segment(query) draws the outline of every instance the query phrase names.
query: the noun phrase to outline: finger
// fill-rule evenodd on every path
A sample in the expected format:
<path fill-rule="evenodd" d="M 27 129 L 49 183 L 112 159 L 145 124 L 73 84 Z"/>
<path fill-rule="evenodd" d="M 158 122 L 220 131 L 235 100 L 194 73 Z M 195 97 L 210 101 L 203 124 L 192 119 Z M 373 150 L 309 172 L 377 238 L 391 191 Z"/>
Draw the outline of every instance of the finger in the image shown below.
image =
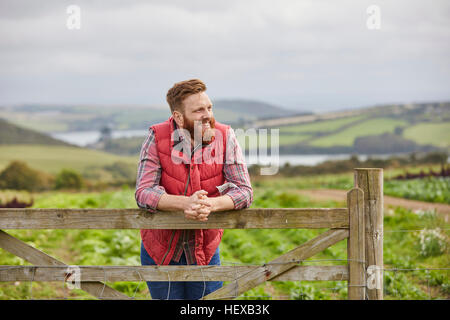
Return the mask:
<path fill-rule="evenodd" d="M 198 214 L 202 213 L 200 214 L 209 214 L 211 211 L 212 210 L 208 207 L 203 206 L 201 207 L 196 210 L 195 210 Z"/>
<path fill-rule="evenodd" d="M 190 218 L 194 218 L 197 219 L 201 214 L 204 217 L 209 215 L 211 211 L 206 208 L 201 208 L 199 209 L 190 211 L 189 213 L 188 211 L 188 215 Z"/>
<path fill-rule="evenodd" d="M 193 220 L 197 219 L 198 215 L 198 213 L 196 211 L 192 210 L 186 210 L 184 211 L 185 215 L 185 218 L 190 219 L 195 219 Z"/>
<path fill-rule="evenodd" d="M 206 208 L 210 210 L 212 209 L 212 205 L 210 203 L 206 202 L 201 202 L 199 204 L 201 209 L 202 208 Z"/>
<path fill-rule="evenodd" d="M 212 206 L 210 202 L 211 201 L 209 201 L 205 199 L 199 199 L 194 201 L 194 205 L 202 205 L 207 207 L 211 207 Z"/>
<path fill-rule="evenodd" d="M 207 218 L 209 216 L 210 212 L 208 211 L 201 211 L 196 213 L 198 214 L 197 217 L 198 218 Z"/>
<path fill-rule="evenodd" d="M 196 220 L 203 221 L 207 221 L 208 219 L 208 214 L 199 214 L 196 218 Z"/>
<path fill-rule="evenodd" d="M 198 220 L 198 216 L 196 215 L 186 215 L 185 218 L 189 220 Z"/>
<path fill-rule="evenodd" d="M 202 204 L 195 204 L 191 205 L 191 206 L 189 210 L 194 211 L 195 211 L 199 210 L 202 206 Z"/>
<path fill-rule="evenodd" d="M 208 194 L 208 192 L 204 190 L 201 190 L 197 191 L 193 194 L 197 195 L 197 197 L 202 196 L 204 196 Z"/>
<path fill-rule="evenodd" d="M 190 212 L 186 214 L 185 213 L 185 218 L 187 219 L 201 221 L 203 222 L 208 220 L 207 215 L 200 215 L 195 212 Z"/>

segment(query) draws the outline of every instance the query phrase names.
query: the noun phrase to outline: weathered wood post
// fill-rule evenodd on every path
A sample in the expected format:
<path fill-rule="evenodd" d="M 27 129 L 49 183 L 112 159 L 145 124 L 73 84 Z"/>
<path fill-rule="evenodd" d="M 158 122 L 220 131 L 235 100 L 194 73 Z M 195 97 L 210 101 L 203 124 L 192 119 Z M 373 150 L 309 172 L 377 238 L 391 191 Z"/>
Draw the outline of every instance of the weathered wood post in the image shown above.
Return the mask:
<path fill-rule="evenodd" d="M 347 193 L 347 206 L 349 213 L 349 237 L 347 241 L 348 263 L 349 270 L 348 273 L 348 300 L 365 300 L 366 287 L 365 252 L 365 234 L 364 211 L 364 195 L 362 190 L 358 188 L 354 188 Z"/>
<path fill-rule="evenodd" d="M 354 186 L 363 190 L 364 196 L 364 211 L 365 233 L 365 259 L 367 294 L 369 300 L 383 300 L 383 204 L 383 168 L 356 168 L 354 171 Z"/>

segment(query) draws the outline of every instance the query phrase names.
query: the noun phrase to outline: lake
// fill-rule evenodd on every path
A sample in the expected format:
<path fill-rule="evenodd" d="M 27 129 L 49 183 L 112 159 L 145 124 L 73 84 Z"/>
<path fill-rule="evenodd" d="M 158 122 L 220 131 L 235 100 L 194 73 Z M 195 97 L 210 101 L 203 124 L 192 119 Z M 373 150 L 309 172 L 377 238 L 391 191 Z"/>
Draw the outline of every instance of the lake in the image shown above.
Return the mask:
<path fill-rule="evenodd" d="M 50 133 L 50 136 L 56 139 L 60 140 L 76 145 L 84 147 L 90 144 L 94 143 L 98 141 L 101 135 L 99 131 L 69 131 L 67 132 L 62 132 Z M 135 137 L 146 137 L 148 130 L 118 130 L 116 131 L 112 131 L 112 138 Z"/>
<path fill-rule="evenodd" d="M 281 166 L 288 162 L 292 165 L 304 165 L 313 166 L 328 160 L 343 160 L 348 159 L 352 156 L 349 154 L 310 154 L 306 155 L 279 155 L 279 160 L 278 165 Z M 54 138 L 76 145 L 84 147 L 98 141 L 100 137 L 100 131 L 73 131 L 69 132 L 51 133 L 50 135 Z M 133 137 L 145 137 L 147 133 L 147 130 L 117 130 L 112 132 L 112 138 Z M 249 157 L 247 154 L 246 158 L 246 162 L 248 165 L 257 164 L 265 165 L 276 164 L 272 158 L 268 157 L 263 158 L 259 157 Z M 387 154 L 385 155 L 381 155 L 371 156 L 372 158 L 383 159 L 389 158 L 393 154 Z M 367 159 L 370 155 L 358 155 L 359 160 L 363 161 Z"/>

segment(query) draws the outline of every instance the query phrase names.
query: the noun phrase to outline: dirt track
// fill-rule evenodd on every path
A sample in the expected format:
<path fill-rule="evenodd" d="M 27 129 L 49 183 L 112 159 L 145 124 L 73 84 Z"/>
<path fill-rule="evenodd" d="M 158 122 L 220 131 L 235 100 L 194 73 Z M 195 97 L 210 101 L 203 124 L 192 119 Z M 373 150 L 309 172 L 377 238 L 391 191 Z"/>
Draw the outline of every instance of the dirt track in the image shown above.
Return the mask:
<path fill-rule="evenodd" d="M 407 208 L 413 210 L 431 210 L 435 209 L 439 214 L 443 215 L 445 221 L 448 222 L 450 214 L 450 205 L 437 203 L 432 203 L 406 199 L 389 196 L 384 195 L 384 204 L 385 208 L 389 208 L 389 206 L 397 207 L 398 206 Z M 332 200 L 337 201 L 346 202 L 346 192 L 348 192 L 344 190 L 328 189 L 318 189 L 314 190 L 297 190 L 301 194 L 307 196 L 315 200 Z"/>

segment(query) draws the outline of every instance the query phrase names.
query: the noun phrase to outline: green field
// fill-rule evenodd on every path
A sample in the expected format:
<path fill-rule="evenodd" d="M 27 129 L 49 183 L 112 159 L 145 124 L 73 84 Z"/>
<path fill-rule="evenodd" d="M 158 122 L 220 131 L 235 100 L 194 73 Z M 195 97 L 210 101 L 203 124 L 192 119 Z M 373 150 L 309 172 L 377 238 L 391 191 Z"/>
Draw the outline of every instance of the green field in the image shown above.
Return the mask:
<path fill-rule="evenodd" d="M 403 126 L 407 123 L 403 120 L 399 120 L 388 118 L 376 118 L 359 123 L 344 130 L 334 134 L 316 139 L 309 144 L 320 147 L 329 147 L 339 145 L 348 146 L 352 146 L 356 138 L 360 136 L 373 135 L 377 135 L 385 133 L 392 133 L 396 127 Z"/>
<path fill-rule="evenodd" d="M 384 262 L 386 270 L 384 274 L 384 299 L 450 299 L 449 270 L 410 270 L 428 268 L 449 268 L 449 223 L 444 222 L 441 217 L 434 212 L 414 212 L 400 208 L 392 208 L 384 212 Z M 7 230 L 11 234 L 68 264 L 79 265 L 140 265 L 139 250 L 140 239 L 138 230 Z M 221 245 L 221 259 L 223 265 L 231 265 L 262 264 L 271 260 L 316 236 L 325 230 L 280 229 L 230 230 L 226 229 Z M 254 183 L 254 197 L 253 208 L 332 207 L 344 207 L 345 203 L 330 201 L 314 201 L 295 192 L 295 189 L 310 188 L 315 185 L 348 186 L 351 175 L 329 175 L 306 178 L 259 180 Z M 296 282 L 270 282 L 259 286 L 243 294 L 239 299 L 347 299 L 347 283 L 343 281 L 315 282 L 298 281 Z M 51 192 L 34 194 L 36 208 L 136 208 L 133 189 L 124 188 L 116 191 L 88 193 Z M 69 299 L 92 299 L 89 295 L 79 290 L 71 290 L 64 288 L 62 283 L 40 282 L 33 282 L 33 299 L 54 299 L 67 297 Z M 304 261 L 303 265 L 320 265 L 343 264 L 347 256 L 345 240 Z M 30 299 L 30 281 L 11 283 L 0 283 L 0 299 Z M 118 282 L 107 284 L 124 293 L 137 299 L 150 299 L 145 282 Z M 0 265 L 28 265 L 28 263 L 0 249 Z M 405 271 L 391 271 L 395 268 Z"/>
<path fill-rule="evenodd" d="M 442 123 L 422 123 L 406 128 L 403 134 L 405 138 L 410 139 L 420 144 L 430 144 L 435 145 L 441 147 L 450 147 L 450 122 L 446 122 Z"/>
<path fill-rule="evenodd" d="M 384 117 L 377 117 L 370 119 L 363 115 L 332 120 L 326 120 L 300 124 L 279 127 L 279 142 L 280 146 L 285 146 L 295 144 L 302 142 L 317 147 L 325 148 L 339 146 L 353 146 L 355 139 L 362 136 L 374 135 L 378 135 L 386 133 L 394 133 L 395 128 L 399 127 L 405 129 L 401 137 L 412 140 L 418 144 L 429 144 L 441 147 L 446 147 L 450 146 L 450 122 L 436 123 L 419 123 L 410 127 L 407 120 Z M 238 137 L 239 144 L 244 147 L 244 137 Z M 270 140 L 268 144 L 270 147 Z"/>
<path fill-rule="evenodd" d="M 255 130 L 257 131 L 252 131 L 244 132 L 244 134 L 239 134 L 239 131 L 237 131 L 236 136 L 238 142 L 242 150 L 247 150 L 251 147 L 259 148 L 262 147 L 262 142 L 260 140 L 263 135 L 263 131 Z M 308 139 L 312 136 L 309 134 L 281 134 L 281 131 L 278 136 L 279 140 L 279 145 L 286 145 L 298 143 Z M 271 129 L 267 129 L 267 147 L 271 147 L 272 143 Z"/>
<path fill-rule="evenodd" d="M 284 126 L 280 127 L 280 133 L 296 133 L 315 132 L 313 133 L 322 132 L 328 132 L 336 130 L 342 127 L 349 124 L 365 118 L 367 116 L 358 116 L 354 117 L 349 117 L 337 119 L 320 121 L 295 125 Z"/>
<path fill-rule="evenodd" d="M 431 149 L 424 145 L 431 145 L 450 150 L 450 103 L 446 102 L 437 103 L 401 104 L 390 104 L 313 115 L 297 116 L 289 116 L 290 112 L 261 102 L 240 100 L 218 100 L 214 110 L 217 121 L 231 125 L 235 128 L 259 128 L 280 129 L 279 142 L 284 154 L 343 153 L 361 152 L 369 154 L 390 153 L 397 151 L 406 152 L 419 152 Z M 153 123 L 163 121 L 170 115 L 169 108 L 136 106 L 97 106 L 83 105 L 73 106 L 25 105 L 12 108 L 0 107 L 0 117 L 22 126 L 40 131 L 69 131 L 100 130 L 107 123 L 111 124 L 115 130 L 146 128 Z M 141 142 L 131 139 L 123 140 L 106 145 L 105 150 L 112 153 L 125 155 L 139 149 Z M 387 137 L 376 137 L 368 138 L 362 143 L 354 144 L 356 138 L 390 134 L 389 143 L 385 143 Z M 24 138 L 10 141 L 3 141 L 3 143 L 27 143 Z M 250 149 L 246 146 L 241 137 L 239 142 L 244 149 Z M 126 148 L 120 147 L 121 142 L 127 144 Z M 273 143 L 269 139 L 268 146 Z M 295 121 L 287 125 L 288 121 Z"/>
<path fill-rule="evenodd" d="M 87 169 L 93 167 L 98 168 L 118 162 L 124 162 L 128 164 L 137 166 L 139 160 L 139 156 L 120 156 L 94 150 L 74 147 L 35 145 L 0 145 L 0 170 L 4 169 L 11 161 L 16 160 L 24 161 L 32 168 L 52 174 L 57 174 L 62 168 L 70 168 L 82 172 Z"/>

